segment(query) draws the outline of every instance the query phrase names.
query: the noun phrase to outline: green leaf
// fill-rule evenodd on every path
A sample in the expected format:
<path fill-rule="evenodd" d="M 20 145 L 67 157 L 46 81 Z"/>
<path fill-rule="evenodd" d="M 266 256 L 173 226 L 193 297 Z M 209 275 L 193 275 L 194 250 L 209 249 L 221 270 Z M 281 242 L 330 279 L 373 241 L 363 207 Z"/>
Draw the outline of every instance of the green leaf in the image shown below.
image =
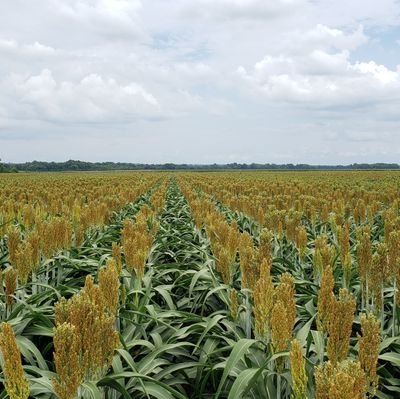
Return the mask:
<path fill-rule="evenodd" d="M 377 390 L 376 395 L 379 399 L 393 399 L 393 396 L 392 395 L 388 395 L 383 393 L 379 391 L 378 392 Z"/>
<path fill-rule="evenodd" d="M 98 386 L 108 386 L 110 378 L 116 380 L 126 378 L 136 378 L 140 380 L 143 384 L 141 386 L 146 382 L 150 382 L 163 388 L 167 391 L 172 394 L 174 398 L 183 399 L 187 399 L 187 397 L 180 393 L 180 392 L 164 383 L 158 381 L 153 378 L 139 373 L 133 372 L 125 372 L 116 374 L 111 374 L 104 378 L 97 383 Z M 140 389 L 139 385 L 134 387 L 136 391 L 136 389 Z"/>
<path fill-rule="evenodd" d="M 383 339 L 379 347 L 380 352 L 388 347 L 393 343 L 400 340 L 400 337 L 398 336 L 394 336 L 396 337 L 390 337 Z"/>
<path fill-rule="evenodd" d="M 82 396 L 87 398 L 88 397 L 91 399 L 103 399 L 103 394 L 95 384 L 96 383 L 90 382 L 86 382 L 81 385 L 82 391 Z"/>
<path fill-rule="evenodd" d="M 22 355 L 27 359 L 32 366 L 37 365 L 40 369 L 44 370 L 48 370 L 47 364 L 42 355 L 36 346 L 27 338 L 23 336 L 18 336 L 16 339 Z"/>
<path fill-rule="evenodd" d="M 103 387 L 107 386 L 115 390 L 121 394 L 125 399 L 131 399 L 131 396 L 125 388 L 115 379 L 108 377 L 106 377 L 100 381 L 102 382 L 97 385 Z"/>
<path fill-rule="evenodd" d="M 225 316 L 223 315 L 217 315 L 208 320 L 208 321 L 204 330 L 197 343 L 196 342 L 196 346 L 193 350 L 193 353 L 196 353 L 195 352 L 204 338 L 210 330 L 218 324 L 221 320 L 225 318 Z"/>
<path fill-rule="evenodd" d="M 314 343 L 314 350 L 318 357 L 321 358 L 324 352 L 324 337 L 322 332 L 313 330 L 311 331 Z"/>
<path fill-rule="evenodd" d="M 159 287 L 154 287 L 154 290 L 158 292 L 164 299 L 169 309 L 174 310 L 176 309 L 176 307 L 172 299 L 170 294 L 166 288 L 168 286 L 157 286 Z"/>
<path fill-rule="evenodd" d="M 168 390 L 161 386 L 151 382 L 145 382 L 143 387 L 138 387 L 138 391 L 142 391 L 148 395 L 150 395 L 159 399 L 174 399 L 174 397 Z"/>
<path fill-rule="evenodd" d="M 223 374 L 214 399 L 218 399 L 227 378 L 233 369 L 236 365 L 242 358 L 247 351 L 256 341 L 251 339 L 242 339 L 236 342 L 228 359 L 227 359 Z"/>
<path fill-rule="evenodd" d="M 392 352 L 389 352 L 379 355 L 378 359 L 387 361 L 395 365 L 396 366 L 400 367 L 400 354 L 398 353 Z"/>
<path fill-rule="evenodd" d="M 242 399 L 244 393 L 249 385 L 251 385 L 255 379 L 261 373 L 260 369 L 247 369 L 242 371 L 236 379 L 233 384 L 228 395 L 228 399 Z"/>
<path fill-rule="evenodd" d="M 301 329 L 298 331 L 296 336 L 303 346 L 306 344 L 307 338 L 309 334 L 311 327 L 312 324 L 315 317 L 314 315 L 307 323 L 303 325 Z"/>

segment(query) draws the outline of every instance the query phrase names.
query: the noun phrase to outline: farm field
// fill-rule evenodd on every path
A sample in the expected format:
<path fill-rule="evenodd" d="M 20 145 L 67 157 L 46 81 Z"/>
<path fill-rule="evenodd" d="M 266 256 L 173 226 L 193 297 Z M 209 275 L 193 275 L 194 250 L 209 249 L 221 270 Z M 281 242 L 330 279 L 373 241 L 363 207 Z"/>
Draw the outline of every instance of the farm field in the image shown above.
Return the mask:
<path fill-rule="evenodd" d="M 0 175 L 0 398 L 82 398 L 235 399 L 244 398 L 331 399 L 400 398 L 400 171 L 236 172 L 133 172 L 20 174 Z"/>

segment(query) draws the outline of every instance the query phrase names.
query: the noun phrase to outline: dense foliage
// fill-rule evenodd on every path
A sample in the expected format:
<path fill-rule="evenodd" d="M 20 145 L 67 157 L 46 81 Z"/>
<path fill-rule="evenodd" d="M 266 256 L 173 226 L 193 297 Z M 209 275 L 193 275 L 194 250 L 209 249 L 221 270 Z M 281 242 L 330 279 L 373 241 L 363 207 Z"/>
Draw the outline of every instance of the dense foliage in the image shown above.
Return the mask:
<path fill-rule="evenodd" d="M 239 170 L 338 170 L 344 169 L 349 170 L 384 169 L 399 169 L 400 165 L 393 163 L 354 164 L 346 165 L 320 165 L 298 164 L 287 164 L 255 163 L 247 164 L 243 163 L 215 164 L 202 165 L 196 164 L 176 164 L 172 163 L 156 164 L 129 163 L 125 162 L 87 162 L 76 160 L 69 160 L 65 162 L 52 162 L 36 161 L 21 163 L 10 164 L 6 166 L 10 170 L 37 172 L 40 171 L 44 172 L 53 171 L 96 171 L 119 170 L 231 170 Z"/>
<path fill-rule="evenodd" d="M 0 173 L 15 173 L 18 171 L 15 168 L 5 164 L 1 162 L 1 158 L 0 160 Z"/>
<path fill-rule="evenodd" d="M 83 173 L 3 175 L 0 179 L 0 330 L 1 374 L 0 397 L 21 398 L 180 398 L 305 398 L 328 399 L 395 398 L 400 394 L 400 319 L 398 309 L 400 301 L 400 213 L 399 204 L 400 173 L 393 171 L 325 172 L 160 173 Z"/>

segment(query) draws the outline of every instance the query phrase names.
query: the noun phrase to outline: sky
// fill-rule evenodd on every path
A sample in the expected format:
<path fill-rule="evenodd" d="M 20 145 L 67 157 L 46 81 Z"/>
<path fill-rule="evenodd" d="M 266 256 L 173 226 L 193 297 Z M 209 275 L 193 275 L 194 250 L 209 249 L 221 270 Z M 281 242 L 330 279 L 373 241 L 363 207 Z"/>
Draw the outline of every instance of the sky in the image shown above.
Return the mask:
<path fill-rule="evenodd" d="M 118 161 L 148 163 L 225 163 L 236 162 L 334 164 L 347 164 L 355 162 L 400 162 L 400 2 L 392 0 L 44 0 L 5 0 L 0 7 L 0 158 L 5 162 L 82 160 L 89 161 Z"/>

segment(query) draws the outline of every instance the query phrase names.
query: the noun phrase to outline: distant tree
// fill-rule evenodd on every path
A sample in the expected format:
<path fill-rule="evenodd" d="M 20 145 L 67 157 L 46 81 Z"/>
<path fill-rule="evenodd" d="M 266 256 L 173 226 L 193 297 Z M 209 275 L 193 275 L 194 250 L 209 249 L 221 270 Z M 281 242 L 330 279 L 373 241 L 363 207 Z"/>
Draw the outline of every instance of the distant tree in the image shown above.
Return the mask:
<path fill-rule="evenodd" d="M 14 168 L 12 168 L 7 165 L 3 163 L 2 162 L 0 158 L 0 173 L 15 173 L 18 171 Z"/>
<path fill-rule="evenodd" d="M 275 170 L 279 171 L 298 170 L 344 170 L 348 169 L 355 170 L 368 169 L 366 170 L 381 169 L 400 169 L 399 164 L 388 164 L 384 163 L 366 164 L 334 165 L 285 164 L 274 164 L 269 163 L 261 164 L 257 163 L 245 164 L 234 163 L 226 164 L 210 164 L 206 165 L 165 163 L 166 164 L 142 164 L 118 162 L 95 162 L 95 163 L 76 160 L 69 160 L 65 162 L 45 162 L 35 161 L 17 164 L 11 164 L 5 165 L 0 162 L 0 171 L 12 171 L 13 168 L 18 171 L 41 172 L 54 171 L 95 171 L 118 170 L 201 170 L 205 171 L 210 170 Z"/>

